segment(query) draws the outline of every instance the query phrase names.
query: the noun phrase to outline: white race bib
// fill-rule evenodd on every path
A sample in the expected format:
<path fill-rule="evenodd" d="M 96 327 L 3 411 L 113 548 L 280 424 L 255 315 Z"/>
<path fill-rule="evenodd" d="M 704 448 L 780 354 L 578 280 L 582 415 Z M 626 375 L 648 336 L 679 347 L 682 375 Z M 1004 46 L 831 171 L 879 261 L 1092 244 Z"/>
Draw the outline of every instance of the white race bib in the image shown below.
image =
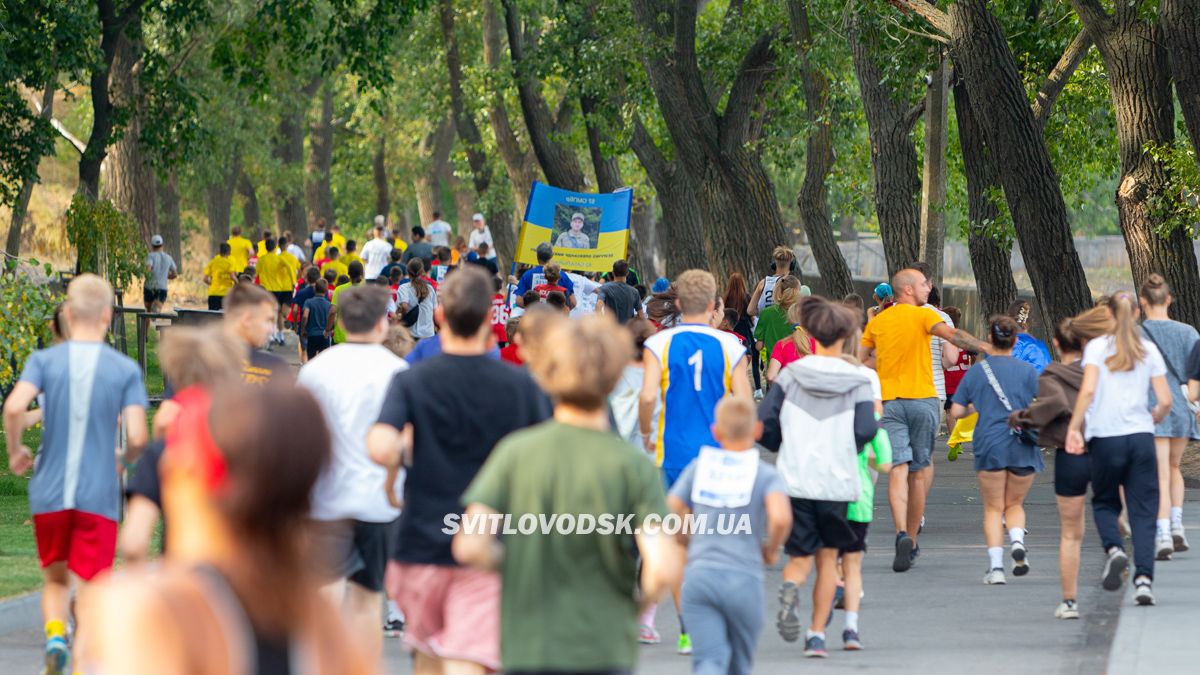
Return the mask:
<path fill-rule="evenodd" d="M 759 462 L 758 453 L 753 451 L 734 452 L 711 447 L 702 447 L 697 459 L 691 496 L 692 503 L 717 508 L 737 508 L 747 506 L 751 500 Z"/>

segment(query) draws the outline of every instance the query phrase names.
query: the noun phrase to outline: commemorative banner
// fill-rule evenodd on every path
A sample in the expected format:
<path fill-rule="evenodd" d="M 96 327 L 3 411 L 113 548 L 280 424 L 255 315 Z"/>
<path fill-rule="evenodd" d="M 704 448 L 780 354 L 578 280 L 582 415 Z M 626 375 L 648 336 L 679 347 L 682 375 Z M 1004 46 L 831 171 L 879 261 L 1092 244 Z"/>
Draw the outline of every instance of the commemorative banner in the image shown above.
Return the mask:
<path fill-rule="evenodd" d="M 609 272 L 615 260 L 626 258 L 633 193 L 631 189 L 623 189 L 613 193 L 578 193 L 535 182 L 532 188 L 519 238 L 515 262 L 537 265 L 536 248 L 540 243 L 550 243 L 554 248 L 554 258 L 564 269 L 594 272 Z"/>

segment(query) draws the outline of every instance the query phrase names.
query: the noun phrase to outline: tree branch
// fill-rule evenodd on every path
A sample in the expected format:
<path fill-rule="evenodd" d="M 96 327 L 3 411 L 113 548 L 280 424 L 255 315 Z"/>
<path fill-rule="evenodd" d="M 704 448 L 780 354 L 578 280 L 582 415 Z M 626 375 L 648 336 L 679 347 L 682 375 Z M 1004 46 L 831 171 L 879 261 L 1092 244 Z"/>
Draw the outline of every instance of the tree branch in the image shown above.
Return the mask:
<path fill-rule="evenodd" d="M 132 0 L 125 10 L 115 17 L 115 28 L 119 31 L 123 31 L 130 22 L 140 11 L 146 0 Z"/>
<path fill-rule="evenodd" d="M 43 101 L 39 101 L 34 92 L 29 91 L 24 87 L 22 87 L 23 92 L 29 100 L 37 114 L 47 118 L 55 130 L 65 139 L 82 155 L 86 148 L 86 144 L 75 136 L 56 118 L 51 115 L 44 114 L 49 108 L 43 104 Z"/>
<path fill-rule="evenodd" d="M 669 180 L 671 172 L 667 161 L 651 135 L 645 127 L 639 115 L 635 114 L 633 118 L 633 129 L 630 140 L 630 147 L 638 158 L 652 183 L 658 188 Z"/>
<path fill-rule="evenodd" d="M 1110 17 L 1099 0 L 1070 0 L 1070 4 L 1074 8 L 1085 28 L 1093 32 L 1093 35 L 1099 35 L 1106 31 Z"/>
<path fill-rule="evenodd" d="M 951 31 L 951 21 L 948 14 L 924 0 L 888 0 L 888 2 L 906 14 L 913 13 L 921 17 L 935 29 L 948 37 Z"/>
<path fill-rule="evenodd" d="M 761 93 L 762 87 L 776 70 L 776 55 L 771 45 L 779 29 L 773 29 L 761 35 L 745 54 L 731 87 L 728 99 L 721 120 L 720 132 L 722 148 L 729 149 L 742 145 L 746 140 L 749 132 L 753 109 Z"/>
<path fill-rule="evenodd" d="M 925 109 L 925 100 L 923 99 L 911 107 L 906 114 L 904 120 L 904 127 L 906 131 L 911 131 L 916 123 L 924 113 Z"/>
<path fill-rule="evenodd" d="M 1058 97 L 1073 74 L 1087 54 L 1094 42 L 1088 29 L 1084 27 L 1067 47 L 1045 81 L 1031 107 L 1037 124 L 1043 128 Z"/>

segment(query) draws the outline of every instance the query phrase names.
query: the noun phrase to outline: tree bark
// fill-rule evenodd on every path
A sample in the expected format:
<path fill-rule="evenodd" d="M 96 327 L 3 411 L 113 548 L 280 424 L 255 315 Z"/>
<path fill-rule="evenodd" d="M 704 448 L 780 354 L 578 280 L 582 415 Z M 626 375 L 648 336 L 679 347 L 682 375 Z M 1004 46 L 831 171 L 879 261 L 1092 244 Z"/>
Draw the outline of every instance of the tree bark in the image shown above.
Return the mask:
<path fill-rule="evenodd" d="M 830 297 L 839 298 L 854 293 L 853 278 L 834 236 L 829 214 L 827 181 L 834 164 L 832 111 L 829 106 L 830 84 L 827 75 L 809 58 L 812 40 L 806 0 L 789 0 L 788 6 L 792 33 L 801 61 L 801 77 L 809 129 L 805 154 L 806 164 L 804 178 L 796 200 L 804 230 L 807 235 L 823 284 Z"/>
<path fill-rule="evenodd" d="M 220 244 L 228 240 L 230 236 L 230 212 L 236 187 L 245 200 L 243 207 L 243 225 L 245 233 L 253 237 L 258 229 L 258 206 L 254 189 L 249 180 L 241 171 L 240 153 L 234 152 L 222 176 L 217 180 L 206 186 L 206 209 L 210 238 L 210 255 L 216 255 Z M 253 206 L 253 223 L 246 215 L 246 211 Z"/>
<path fill-rule="evenodd" d="M 390 203 L 389 182 L 386 161 L 386 135 L 381 135 L 378 141 L 373 160 L 373 176 L 376 193 L 375 214 L 384 216 L 386 221 L 390 222 Z"/>
<path fill-rule="evenodd" d="M 467 109 L 462 84 L 462 61 L 455 29 L 455 9 L 453 0 L 439 0 L 439 16 L 447 65 L 453 124 L 458 136 L 463 144 L 471 170 L 475 189 L 480 198 L 486 197 L 490 185 L 491 170 L 484 152 L 481 134 L 473 116 L 474 108 Z"/>
<path fill-rule="evenodd" d="M 642 283 L 649 286 L 658 275 L 653 254 L 656 248 L 654 203 L 642 197 L 635 197 L 631 212 L 631 223 L 629 249 L 627 256 L 628 263 L 640 273 Z"/>
<path fill-rule="evenodd" d="M 980 300 L 980 307 L 984 317 L 1004 312 L 1017 298 L 1018 290 L 1012 274 L 1011 264 L 1012 242 L 998 235 L 996 225 L 1001 217 L 1001 211 L 994 199 L 999 190 L 999 181 L 993 156 L 986 146 L 981 125 L 973 110 L 967 86 L 960 78 L 953 86 L 958 132 L 967 186 L 968 208 L 968 250 Z"/>
<path fill-rule="evenodd" d="M 705 235 L 697 195 L 687 176 L 674 161 L 668 162 L 641 121 L 635 117 L 630 146 L 646 171 L 655 188 L 658 199 L 661 203 L 663 215 L 660 232 L 661 249 L 665 254 L 666 274 L 673 278 L 683 271 L 696 268 L 707 270 L 710 258 L 711 244 Z"/>
<path fill-rule="evenodd" d="M 93 66 L 89 76 L 89 86 L 92 102 L 92 129 L 79 161 L 79 185 L 77 191 L 93 199 L 98 198 L 101 169 L 105 159 L 113 127 L 113 105 L 110 98 L 109 79 L 118 45 L 127 26 L 134 22 L 140 24 L 140 12 L 141 0 L 136 0 L 119 14 L 114 0 L 95 0 L 101 29 L 100 60 Z"/>
<path fill-rule="evenodd" d="M 959 0 L 949 7 L 952 24 L 950 52 L 956 67 L 971 90 L 971 109 L 979 121 L 986 146 L 991 149 L 999 183 L 1003 188 L 1032 285 L 1039 301 L 1043 325 L 1052 326 L 1061 318 L 1075 315 L 1092 305 L 1091 295 L 1074 244 L 1057 176 L 1030 106 L 1013 56 L 1002 28 L 988 8 L 986 0 Z"/>
<path fill-rule="evenodd" d="M 434 130 L 423 137 L 418 144 L 418 154 L 425 163 L 425 168 L 414 181 L 414 190 L 416 194 L 420 224 L 428 224 L 435 219 L 433 215 L 435 211 L 442 211 L 443 196 L 442 189 L 442 180 L 448 173 L 448 161 L 455 137 L 455 130 L 451 119 L 447 118 L 442 120 Z"/>
<path fill-rule="evenodd" d="M 307 163 L 306 174 L 305 194 L 308 216 L 315 223 L 317 218 L 323 218 L 328 224 L 336 223 L 331 184 L 331 171 L 334 139 L 333 120 L 333 89 L 332 80 L 327 80 L 320 86 L 321 102 L 319 116 L 309 122 L 309 141 L 310 151 Z M 292 234 L 303 235 L 303 230 Z"/>
<path fill-rule="evenodd" d="M 15 201 L 12 206 L 10 225 L 6 239 L 5 251 L 9 256 L 16 257 L 20 255 L 21 240 L 24 223 L 34 187 L 39 178 L 35 175 L 25 179 Z M 53 119 L 53 109 L 54 95 L 57 89 L 57 73 L 47 83 L 43 91 L 39 116 L 45 120 Z"/>
<path fill-rule="evenodd" d="M 1072 4 L 1093 36 L 1106 68 L 1115 115 L 1121 174 L 1116 194 L 1119 219 L 1129 257 L 1135 288 L 1152 273 L 1161 273 L 1173 291 L 1172 316 L 1192 324 L 1200 323 L 1200 275 L 1190 235 L 1185 227 L 1170 227 L 1161 209 L 1174 205 L 1180 197 L 1171 191 L 1168 169 L 1146 149 L 1153 145 L 1170 147 L 1174 142 L 1174 110 L 1164 37 L 1158 23 L 1141 16 L 1134 7 L 1121 7 L 1110 16 L 1093 0 L 1072 0 Z"/>
<path fill-rule="evenodd" d="M 881 65 L 888 57 L 882 50 L 878 29 L 864 22 L 852 11 L 847 13 L 846 27 L 870 137 L 874 203 L 889 276 L 920 258 L 920 233 L 919 196 L 921 188 L 917 156 L 911 133 L 917 116 L 913 108 L 886 84 Z"/>
<path fill-rule="evenodd" d="M 166 250 L 181 269 L 184 263 L 182 244 L 181 203 L 176 170 L 170 168 L 164 181 L 156 176 L 156 193 L 159 203 L 159 232 L 163 236 Z"/>
<path fill-rule="evenodd" d="M 927 90 L 925 106 L 925 149 L 920 218 L 921 235 L 920 246 L 920 259 L 932 266 L 934 286 L 941 288 L 943 281 L 943 261 L 946 229 L 945 214 L 947 167 L 946 154 L 948 139 L 948 85 L 949 71 L 945 57 L 938 48 L 938 65 L 932 74 L 932 82 Z"/>
<path fill-rule="evenodd" d="M 1159 8 L 1163 40 L 1169 56 L 1171 73 L 1180 107 L 1196 158 L 1200 163 L 1200 4 L 1194 0 L 1161 0 Z"/>
<path fill-rule="evenodd" d="M 138 79 L 140 68 L 139 62 L 143 50 L 139 32 L 132 38 L 127 30 L 118 40 L 111 71 L 111 91 L 113 104 L 127 109 L 127 117 L 119 139 L 110 147 L 108 160 L 103 166 L 104 192 L 117 208 L 133 217 L 137 223 L 143 240 L 148 241 L 159 229 L 155 192 L 156 178 L 147 153 L 140 141 L 144 108 Z"/>

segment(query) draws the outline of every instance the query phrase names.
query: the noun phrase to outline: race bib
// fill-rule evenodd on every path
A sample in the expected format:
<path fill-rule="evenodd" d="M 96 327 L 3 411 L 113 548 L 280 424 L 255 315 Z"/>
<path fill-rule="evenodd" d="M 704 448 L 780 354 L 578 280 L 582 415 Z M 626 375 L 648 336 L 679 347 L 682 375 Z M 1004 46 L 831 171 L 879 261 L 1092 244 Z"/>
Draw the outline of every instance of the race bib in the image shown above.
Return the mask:
<path fill-rule="evenodd" d="M 753 451 L 734 452 L 711 447 L 703 447 L 697 457 L 691 497 L 692 503 L 717 508 L 740 508 L 748 505 L 751 500 L 759 462 L 758 453 Z"/>

